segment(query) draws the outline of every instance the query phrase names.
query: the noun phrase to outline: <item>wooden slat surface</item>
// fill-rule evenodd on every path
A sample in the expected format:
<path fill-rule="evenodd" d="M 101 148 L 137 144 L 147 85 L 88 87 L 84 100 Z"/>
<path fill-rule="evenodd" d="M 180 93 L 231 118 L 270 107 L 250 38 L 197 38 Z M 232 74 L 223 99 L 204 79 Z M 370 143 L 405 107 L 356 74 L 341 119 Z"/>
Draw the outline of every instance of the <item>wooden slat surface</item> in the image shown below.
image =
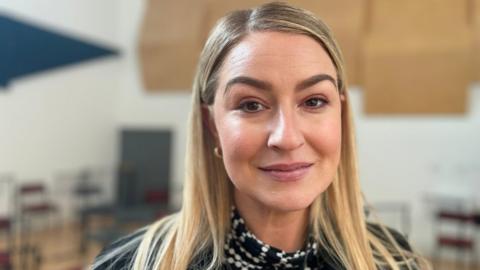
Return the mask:
<path fill-rule="evenodd" d="M 467 0 L 434 0 L 416 1 L 412 0 L 396 1 L 370 0 L 370 25 L 364 41 L 363 61 L 364 109 L 368 114 L 460 114 L 466 112 L 467 94 L 468 86 L 471 80 L 471 53 L 472 37 L 467 20 Z M 440 7 L 440 2 L 446 5 Z M 448 10 L 452 12 L 446 16 Z"/>

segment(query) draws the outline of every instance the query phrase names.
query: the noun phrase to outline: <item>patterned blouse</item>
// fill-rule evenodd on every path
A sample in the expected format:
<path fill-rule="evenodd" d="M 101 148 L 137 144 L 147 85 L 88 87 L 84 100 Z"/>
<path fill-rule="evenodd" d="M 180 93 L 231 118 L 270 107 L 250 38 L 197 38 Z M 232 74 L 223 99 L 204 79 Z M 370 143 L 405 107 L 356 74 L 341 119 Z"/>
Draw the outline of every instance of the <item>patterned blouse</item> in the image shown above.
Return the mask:
<path fill-rule="evenodd" d="M 290 269 L 324 269 L 324 262 L 319 258 L 318 245 L 311 236 L 309 236 L 303 249 L 288 253 L 264 243 L 253 235 L 246 227 L 245 222 L 236 209 L 233 209 L 231 215 L 231 230 L 227 237 L 224 248 L 226 257 L 224 264 L 226 269 L 238 270 L 261 269 L 273 269 L 277 270 Z"/>

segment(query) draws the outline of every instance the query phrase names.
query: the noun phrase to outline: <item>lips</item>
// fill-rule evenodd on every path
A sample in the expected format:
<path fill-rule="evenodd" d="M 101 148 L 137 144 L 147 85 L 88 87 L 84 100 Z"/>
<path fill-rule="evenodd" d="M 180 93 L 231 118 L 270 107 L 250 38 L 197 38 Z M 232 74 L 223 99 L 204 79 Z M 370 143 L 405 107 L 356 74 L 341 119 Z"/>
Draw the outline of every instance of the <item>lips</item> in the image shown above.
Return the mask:
<path fill-rule="evenodd" d="M 274 164 L 267 166 L 259 167 L 260 170 L 274 180 L 283 182 L 296 181 L 302 179 L 310 170 L 313 164 L 314 163 L 301 162 L 296 163 L 290 163 Z"/>

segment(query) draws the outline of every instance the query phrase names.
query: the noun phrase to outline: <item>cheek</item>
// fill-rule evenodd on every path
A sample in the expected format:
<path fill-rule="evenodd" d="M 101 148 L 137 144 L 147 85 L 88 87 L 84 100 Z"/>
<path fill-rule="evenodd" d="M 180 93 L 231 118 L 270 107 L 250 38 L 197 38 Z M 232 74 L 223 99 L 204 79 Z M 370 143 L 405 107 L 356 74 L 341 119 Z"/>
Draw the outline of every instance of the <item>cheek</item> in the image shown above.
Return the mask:
<path fill-rule="evenodd" d="M 235 171 L 238 167 L 247 165 L 248 164 L 255 159 L 256 152 L 257 154 L 264 143 L 263 141 L 262 130 L 255 126 L 245 124 L 244 122 L 233 117 L 226 117 L 221 119 L 217 124 L 218 133 L 221 147 L 222 148 L 225 165 L 227 171 L 231 172 Z"/>
<path fill-rule="evenodd" d="M 311 142 L 311 146 L 315 149 L 316 152 L 321 154 L 325 158 L 327 157 L 331 159 L 337 164 L 340 157 L 341 147 L 341 121 L 339 117 L 330 120 L 326 120 L 321 124 L 316 126 L 318 127 L 311 130 L 308 134 L 309 139 L 306 139 Z"/>

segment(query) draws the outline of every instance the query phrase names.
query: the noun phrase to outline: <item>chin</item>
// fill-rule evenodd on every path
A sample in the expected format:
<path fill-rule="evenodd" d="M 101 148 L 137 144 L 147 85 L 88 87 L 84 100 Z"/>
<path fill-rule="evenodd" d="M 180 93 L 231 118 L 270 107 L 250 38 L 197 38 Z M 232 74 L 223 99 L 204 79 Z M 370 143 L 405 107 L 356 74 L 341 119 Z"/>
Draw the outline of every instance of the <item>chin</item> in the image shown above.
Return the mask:
<path fill-rule="evenodd" d="M 301 211 L 309 208 L 314 201 L 316 196 L 309 197 L 301 196 L 300 197 L 296 196 L 288 196 L 280 198 L 272 198 L 264 203 L 267 207 L 279 211 L 286 212 Z"/>

